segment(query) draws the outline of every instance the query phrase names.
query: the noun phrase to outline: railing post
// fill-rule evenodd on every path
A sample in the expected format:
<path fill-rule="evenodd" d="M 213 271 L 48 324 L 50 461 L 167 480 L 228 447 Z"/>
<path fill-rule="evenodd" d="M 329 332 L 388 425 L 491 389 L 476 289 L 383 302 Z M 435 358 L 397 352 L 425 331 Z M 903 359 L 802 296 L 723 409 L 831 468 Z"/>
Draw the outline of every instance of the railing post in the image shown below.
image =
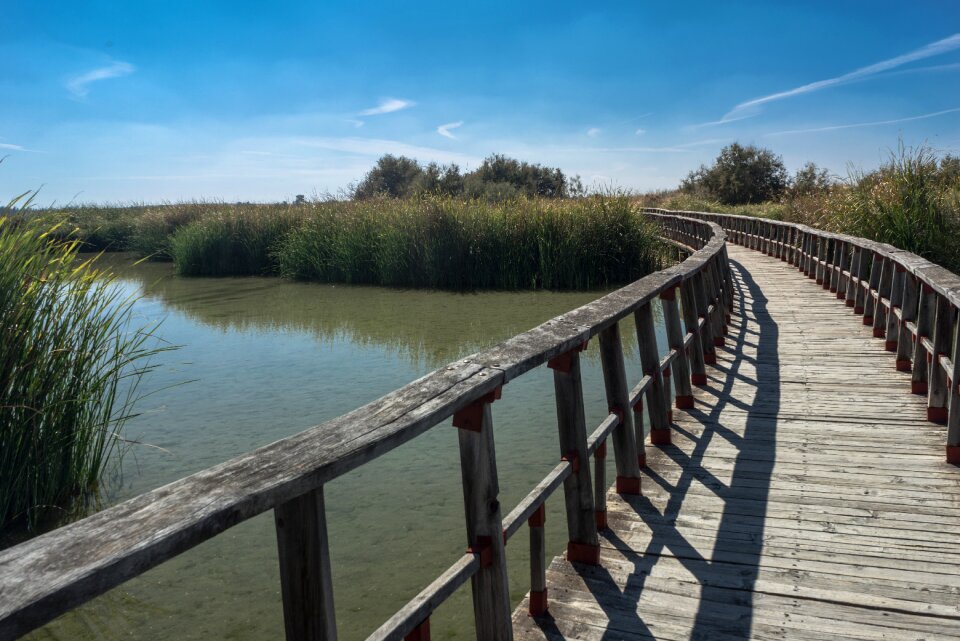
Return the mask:
<path fill-rule="evenodd" d="M 849 273 L 850 265 L 850 254 L 848 246 L 845 241 L 838 242 L 838 261 L 837 280 L 834 287 L 830 290 L 835 293 L 838 299 L 843 300 L 846 296 L 846 287 L 848 279 L 844 274 L 844 270 Z"/>
<path fill-rule="evenodd" d="M 879 303 L 878 297 L 879 293 L 879 286 L 882 274 L 882 269 L 883 257 L 878 253 L 874 252 L 873 254 L 868 288 L 865 294 L 864 305 L 864 314 L 862 320 L 863 324 L 869 326 L 873 326 L 874 316 Z"/>
<path fill-rule="evenodd" d="M 822 285 L 824 281 L 826 264 L 826 258 L 829 254 L 828 249 L 829 243 L 829 239 L 817 235 L 815 243 L 815 252 L 816 260 L 812 277 L 818 285 Z"/>
<path fill-rule="evenodd" d="M 949 464 L 960 465 L 960 319 L 958 319 L 954 339 L 954 346 L 952 356 L 952 375 L 948 381 L 949 387 L 948 424 L 946 450 L 946 459 Z"/>
<path fill-rule="evenodd" d="M 648 301 L 635 312 L 635 320 L 641 366 L 644 374 L 651 377 L 651 383 L 646 390 L 646 396 L 651 425 L 650 438 L 651 443 L 657 445 L 665 445 L 671 442 L 670 424 L 671 420 L 670 411 L 664 401 L 664 385 L 663 378 L 660 368 L 660 360 L 651 305 Z"/>
<path fill-rule="evenodd" d="M 607 404 L 611 412 L 615 412 L 620 420 L 619 425 L 612 432 L 616 470 L 616 488 L 618 493 L 638 495 L 641 493 L 641 479 L 638 450 L 636 441 L 633 418 L 629 405 L 629 390 L 625 370 L 622 342 L 618 324 L 615 323 L 600 333 L 599 337 L 601 360 L 604 378 Z M 605 497 L 606 482 L 596 489 Z"/>
<path fill-rule="evenodd" d="M 907 327 L 907 322 L 913 322 L 917 319 L 919 292 L 920 286 L 918 280 L 911 274 L 905 272 L 903 280 L 903 288 L 901 312 L 901 317 L 899 321 L 896 363 L 896 370 L 904 372 L 911 372 L 913 365 L 913 356 L 916 339 Z"/>
<path fill-rule="evenodd" d="M 707 381 L 704 359 L 704 355 L 699 324 L 699 318 L 693 282 L 690 280 L 686 280 L 681 283 L 680 289 L 683 315 L 687 334 L 693 334 L 688 350 L 691 370 L 691 380 L 694 385 L 706 385 Z"/>
<path fill-rule="evenodd" d="M 849 307 L 855 307 L 856 299 L 857 285 L 855 281 L 859 275 L 860 267 L 862 260 L 862 251 L 860 247 L 853 245 L 849 274 L 846 285 L 845 305 Z"/>
<path fill-rule="evenodd" d="M 684 336 L 676 296 L 676 287 L 661 292 L 660 296 L 664 317 L 669 348 L 678 352 L 674 364 L 675 374 L 673 378 L 676 393 L 675 404 L 678 409 L 692 409 L 694 405 L 691 383 L 690 368 L 687 351 L 684 347 Z"/>
<path fill-rule="evenodd" d="M 869 290 L 865 285 L 868 285 L 867 280 L 867 276 L 869 269 L 869 263 L 873 253 L 871 250 L 861 249 L 858 265 L 857 281 L 856 285 L 854 303 L 854 313 L 862 316 L 865 312 L 865 301 L 868 296 Z"/>
<path fill-rule="evenodd" d="M 885 337 L 885 350 L 891 352 L 898 352 L 898 343 L 901 336 L 900 331 L 900 324 L 896 313 L 899 309 L 902 315 L 902 311 L 905 276 L 905 269 L 898 263 L 893 261 L 893 270 L 892 281 L 890 289 L 890 307 L 887 315 L 887 319 Z"/>
<path fill-rule="evenodd" d="M 332 580 L 323 491 L 322 486 L 277 506 L 274 511 L 278 550 L 286 641 L 335 641 L 337 637 L 334 609 Z"/>
<path fill-rule="evenodd" d="M 709 309 L 709 300 L 707 292 L 706 293 L 704 270 L 700 269 L 692 278 L 697 305 L 698 315 L 704 321 L 701 331 L 701 343 L 705 364 L 716 364 L 716 354 L 714 346 L 714 334 Z"/>
<path fill-rule="evenodd" d="M 501 388 L 497 389 L 454 414 L 453 423 L 458 432 L 467 541 L 468 549 L 479 556 L 480 567 L 471 578 L 475 625 L 478 641 L 507 640 L 512 639 L 511 608 L 509 595 L 500 504 L 498 499 L 499 489 L 495 453 L 491 403 L 499 397 Z"/>
<path fill-rule="evenodd" d="M 892 306 L 891 295 L 893 276 L 893 268 L 894 264 L 892 260 L 887 258 L 881 258 L 882 262 L 873 317 L 873 336 L 876 338 L 886 338 L 887 314 L 892 312 Z M 890 309 L 884 306 L 883 302 L 883 298 L 887 298 Z"/>
<path fill-rule="evenodd" d="M 594 511 L 594 500 L 587 448 L 587 437 L 585 421 L 579 351 L 586 347 L 585 343 L 580 347 L 550 360 L 548 366 L 553 369 L 557 411 L 561 457 L 570 462 L 573 470 L 564 482 L 566 513 L 569 539 L 567 550 L 568 561 L 595 565 L 599 564 L 599 542 Z"/>
<path fill-rule="evenodd" d="M 936 302 L 933 290 L 925 283 L 921 283 L 920 300 L 916 324 L 917 332 L 913 346 L 913 364 L 911 380 L 911 393 L 918 395 L 928 395 L 928 382 L 927 351 L 923 343 L 923 338 L 929 338 L 933 329 L 936 311 Z"/>
<path fill-rule="evenodd" d="M 949 391 L 946 373 L 940 362 L 941 357 L 947 355 L 951 347 L 954 311 L 946 297 L 935 293 L 936 303 L 936 312 L 932 337 L 932 353 L 928 353 L 927 361 L 929 365 L 928 380 L 928 401 L 927 416 L 929 421 L 939 423 L 946 423 L 948 416 L 947 404 Z"/>
<path fill-rule="evenodd" d="M 529 605 L 529 614 L 533 616 L 540 616 L 546 613 L 548 606 L 546 575 L 545 515 L 545 505 L 541 505 L 528 520 L 529 532 L 530 536 L 531 586 Z"/>

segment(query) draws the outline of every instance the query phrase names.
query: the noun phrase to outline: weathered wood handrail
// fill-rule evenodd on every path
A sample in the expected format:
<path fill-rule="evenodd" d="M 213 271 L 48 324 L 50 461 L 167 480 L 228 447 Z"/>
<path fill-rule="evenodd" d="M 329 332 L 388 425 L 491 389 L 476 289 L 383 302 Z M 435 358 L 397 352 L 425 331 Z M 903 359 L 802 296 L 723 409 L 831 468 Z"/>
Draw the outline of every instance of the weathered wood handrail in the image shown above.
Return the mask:
<path fill-rule="evenodd" d="M 722 339 L 732 294 L 724 231 L 715 223 L 653 212 L 647 215 L 659 223 L 665 238 L 690 252 L 684 262 L 646 277 L 483 352 L 458 360 L 350 413 L 139 496 L 74 523 L 0 552 L 0 641 L 15 638 L 249 518 L 273 508 L 275 514 L 287 639 L 336 639 L 323 484 L 395 448 L 451 417 L 459 433 L 468 552 L 372 635 L 371 639 L 428 638 L 430 613 L 468 579 L 472 582 L 478 639 L 511 638 L 504 545 L 527 519 L 531 533 L 532 608 L 546 608 L 543 505 L 551 492 L 564 485 L 571 559 L 594 564 L 598 556 L 597 530 L 606 518 L 592 488 L 589 457 L 597 458 L 597 481 L 605 485 L 602 473 L 607 437 L 613 434 L 618 492 L 640 493 L 640 466 L 644 464 L 642 399 L 646 396 L 648 413 L 659 442 L 669 442 L 669 391 L 664 383 L 674 365 L 678 404 L 685 403 L 691 384 L 704 384 L 703 363 L 712 361 L 714 341 Z M 562 462 L 501 521 L 490 405 L 509 381 L 545 363 L 554 370 Z M 578 352 L 596 335 L 599 339 L 610 414 L 591 435 L 586 434 Z M 642 380 L 628 391 L 617 323 L 631 313 L 635 317 L 644 371 Z M 653 331 L 651 305 L 655 297 L 673 302 L 677 288 L 682 289 L 684 328 L 672 305 L 665 314 L 669 339 L 669 352 L 661 360 Z"/>
<path fill-rule="evenodd" d="M 787 261 L 836 295 L 861 316 L 864 325 L 872 326 L 874 337 L 885 339 L 885 349 L 896 354 L 896 369 L 911 373 L 911 393 L 927 396 L 927 417 L 929 421 L 947 424 L 946 461 L 960 466 L 960 276 L 915 254 L 890 245 L 852 236 L 823 231 L 800 224 L 744 216 L 654 209 L 647 209 L 651 213 L 680 216 L 714 222 L 723 227 L 732 241 Z"/>

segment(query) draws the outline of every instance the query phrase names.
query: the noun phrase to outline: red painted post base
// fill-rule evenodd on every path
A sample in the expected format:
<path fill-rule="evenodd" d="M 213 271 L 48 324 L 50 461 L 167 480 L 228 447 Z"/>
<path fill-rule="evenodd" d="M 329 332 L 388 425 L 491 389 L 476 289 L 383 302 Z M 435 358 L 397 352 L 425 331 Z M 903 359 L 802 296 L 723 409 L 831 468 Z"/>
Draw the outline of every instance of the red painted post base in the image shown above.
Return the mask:
<path fill-rule="evenodd" d="M 689 395 L 682 395 L 676 397 L 675 401 L 675 405 L 677 409 L 692 409 L 694 406 L 694 401 L 693 396 Z"/>
<path fill-rule="evenodd" d="M 880 327 L 873 327 L 873 336 L 876 338 L 885 338 L 886 332 L 884 328 Z"/>
<path fill-rule="evenodd" d="M 824 281 L 823 280 L 822 278 L 816 278 L 816 284 L 821 285 L 822 285 Z"/>
<path fill-rule="evenodd" d="M 838 292 L 837 287 L 833 286 L 830 287 L 830 292 L 835 294 Z"/>
<path fill-rule="evenodd" d="M 707 384 L 707 374 L 699 374 L 695 373 L 691 375 L 691 380 L 694 385 L 702 386 Z"/>
<path fill-rule="evenodd" d="M 548 599 L 547 595 L 548 591 L 546 588 L 542 591 L 530 591 L 529 608 L 529 615 L 535 617 L 542 616 L 547 613 L 548 605 Z"/>
<path fill-rule="evenodd" d="M 854 313 L 857 314 L 863 314 L 864 312 L 864 307 L 862 306 L 856 306 L 855 304 L 854 309 Z"/>
<path fill-rule="evenodd" d="M 621 495 L 642 495 L 641 486 L 641 478 L 637 477 L 627 477 L 618 475 L 616 478 L 616 492 Z M 645 465 L 645 456 L 638 457 L 641 467 Z"/>
<path fill-rule="evenodd" d="M 607 529 L 607 514 L 606 510 L 595 510 L 595 519 L 596 525 L 598 530 Z"/>
<path fill-rule="evenodd" d="M 404 637 L 404 641 L 430 641 L 430 631 L 429 618 L 427 618 Z"/>
<path fill-rule="evenodd" d="M 855 305 L 855 301 L 849 299 L 845 301 L 845 305 L 848 307 L 854 307 Z"/>
<path fill-rule="evenodd" d="M 889 352 L 897 352 L 898 341 L 894 340 L 885 340 L 885 350 Z"/>
<path fill-rule="evenodd" d="M 946 445 L 946 462 L 949 464 L 960 465 L 960 446 L 956 446 Z"/>
<path fill-rule="evenodd" d="M 928 392 L 928 385 L 926 381 L 911 381 L 911 393 L 917 395 L 926 395 Z"/>
<path fill-rule="evenodd" d="M 897 371 L 906 372 L 912 372 L 912 363 L 910 359 L 897 359 L 896 363 L 896 367 Z"/>
<path fill-rule="evenodd" d="M 725 340 L 723 336 L 715 336 L 713 340 L 714 341 L 714 345 L 719 347 L 725 345 Z"/>
<path fill-rule="evenodd" d="M 948 417 L 948 411 L 946 407 L 927 407 L 927 419 L 931 422 L 941 424 L 946 424 Z"/>
<path fill-rule="evenodd" d="M 654 445 L 667 445 L 671 444 L 671 429 L 651 429 L 650 434 L 650 442 Z"/>
<path fill-rule="evenodd" d="M 704 352 L 704 360 L 705 364 L 715 365 L 717 361 L 715 352 Z"/>
<path fill-rule="evenodd" d="M 873 324 L 873 316 L 865 315 L 862 319 L 862 324 L 868 326 Z"/>
<path fill-rule="evenodd" d="M 588 565 L 599 565 L 600 549 L 598 545 L 593 545 L 574 542 L 569 542 L 567 549 L 567 561 L 574 563 L 580 563 Z"/>
<path fill-rule="evenodd" d="M 846 296 L 845 292 L 841 291 L 838 291 L 837 294 L 837 299 L 843 300 Z"/>

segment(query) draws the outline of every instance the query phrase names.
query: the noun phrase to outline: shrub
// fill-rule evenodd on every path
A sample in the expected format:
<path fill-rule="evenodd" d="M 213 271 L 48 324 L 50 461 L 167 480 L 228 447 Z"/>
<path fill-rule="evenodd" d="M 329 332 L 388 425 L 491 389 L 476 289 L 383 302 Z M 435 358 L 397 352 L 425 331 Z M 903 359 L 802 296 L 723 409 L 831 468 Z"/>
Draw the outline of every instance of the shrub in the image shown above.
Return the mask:
<path fill-rule="evenodd" d="M 781 158 L 773 154 L 770 150 L 734 143 L 723 148 L 713 165 L 709 167 L 702 166 L 697 170 L 690 173 L 680 186 L 683 191 L 694 193 L 700 192 L 724 204 L 733 205 L 764 202 L 778 199 L 785 191 L 788 184 L 788 175 Z"/>

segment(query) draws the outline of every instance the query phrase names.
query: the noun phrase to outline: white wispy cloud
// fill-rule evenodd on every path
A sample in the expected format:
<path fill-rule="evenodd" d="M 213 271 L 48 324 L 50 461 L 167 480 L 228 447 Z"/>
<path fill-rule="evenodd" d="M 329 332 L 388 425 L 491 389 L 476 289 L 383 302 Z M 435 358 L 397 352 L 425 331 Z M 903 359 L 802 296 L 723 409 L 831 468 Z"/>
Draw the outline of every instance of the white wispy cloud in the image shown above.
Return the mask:
<path fill-rule="evenodd" d="M 27 151 L 25 148 L 19 145 L 7 143 L 0 143 L 0 149 L 12 150 L 17 151 Z"/>
<path fill-rule="evenodd" d="M 136 70 L 132 64 L 120 61 L 116 61 L 108 66 L 97 68 L 73 77 L 68 80 L 65 85 L 68 91 L 76 97 L 82 98 L 88 95 L 92 83 L 103 80 L 130 75 Z"/>
<path fill-rule="evenodd" d="M 450 123 L 444 124 L 437 127 L 436 132 L 442 136 L 454 140 L 458 140 L 450 131 L 451 129 L 455 129 L 460 127 L 464 124 L 462 120 Z"/>
<path fill-rule="evenodd" d="M 646 129 L 640 128 L 635 131 L 635 135 L 643 135 L 646 133 Z"/>
<path fill-rule="evenodd" d="M 593 127 L 593 128 L 588 129 L 586 133 L 588 137 L 594 138 L 598 136 L 602 131 L 600 128 Z"/>
<path fill-rule="evenodd" d="M 370 108 L 359 112 L 359 116 L 372 116 L 395 112 L 414 106 L 416 103 L 408 100 L 392 98 L 388 98 L 381 101 L 377 107 Z"/>
<path fill-rule="evenodd" d="M 379 157 L 385 154 L 401 155 L 429 161 L 435 161 L 443 163 L 453 162 L 465 166 L 478 166 L 483 159 L 465 154 L 415 145 L 387 139 L 344 137 L 336 138 L 306 137 L 293 139 L 292 142 L 303 147 L 324 149 L 359 155 Z"/>
<path fill-rule="evenodd" d="M 960 32 L 947 38 L 926 45 L 908 53 L 861 68 L 839 76 L 810 83 L 788 90 L 749 100 L 736 105 L 720 122 L 725 121 L 744 112 L 752 112 L 763 105 L 795 96 L 809 93 L 863 79 L 894 68 L 916 61 L 947 53 L 960 48 Z"/>
<path fill-rule="evenodd" d="M 888 125 L 920 120 L 942 116 L 948 114 L 960 112 L 960 108 L 953 108 L 936 112 L 915 116 L 903 118 L 879 121 L 826 126 L 811 128 L 779 131 L 765 134 L 767 136 L 779 136 L 806 133 L 825 132 L 846 129 Z"/>

